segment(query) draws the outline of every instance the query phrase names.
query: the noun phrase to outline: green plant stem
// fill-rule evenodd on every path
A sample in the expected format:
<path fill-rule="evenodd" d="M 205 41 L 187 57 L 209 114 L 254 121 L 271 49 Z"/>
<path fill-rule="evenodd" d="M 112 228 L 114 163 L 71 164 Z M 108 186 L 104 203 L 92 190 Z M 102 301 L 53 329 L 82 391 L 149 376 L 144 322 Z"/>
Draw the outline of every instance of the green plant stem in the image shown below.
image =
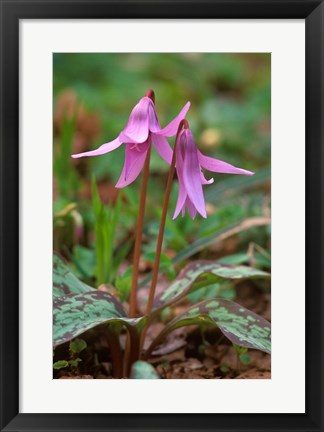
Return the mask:
<path fill-rule="evenodd" d="M 138 219 L 135 238 L 134 254 L 133 263 L 133 268 L 132 283 L 130 297 L 130 302 L 129 317 L 136 317 L 137 303 L 137 291 L 138 283 L 139 265 L 141 246 L 143 225 L 144 219 L 145 206 L 147 190 L 147 185 L 149 173 L 150 155 L 150 146 L 146 156 L 143 172 L 141 191 L 139 209 Z"/>
<path fill-rule="evenodd" d="M 111 354 L 112 366 L 112 374 L 114 378 L 123 378 L 123 356 L 119 340 L 119 332 L 108 330 L 107 335 L 108 342 Z"/>

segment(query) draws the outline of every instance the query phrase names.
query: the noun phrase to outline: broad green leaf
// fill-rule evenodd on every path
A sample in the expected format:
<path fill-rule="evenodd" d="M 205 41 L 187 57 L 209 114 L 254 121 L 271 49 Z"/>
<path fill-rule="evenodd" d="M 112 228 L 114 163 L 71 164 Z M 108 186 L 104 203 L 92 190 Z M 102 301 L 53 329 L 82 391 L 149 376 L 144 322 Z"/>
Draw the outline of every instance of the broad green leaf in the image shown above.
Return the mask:
<path fill-rule="evenodd" d="M 89 292 L 80 294 L 71 294 L 64 297 L 54 298 L 53 311 L 53 345 L 56 346 L 71 340 L 88 330 L 96 326 L 104 323 L 109 324 L 119 323 L 129 328 L 134 328 L 141 330 L 146 321 L 146 317 L 134 318 L 128 318 L 124 309 L 117 299 L 108 293 L 100 291 L 94 290 Z"/>
<path fill-rule="evenodd" d="M 75 359 L 69 360 L 69 365 L 76 368 L 81 361 L 82 363 L 82 359 L 81 358 L 77 358 Z"/>
<path fill-rule="evenodd" d="M 92 290 L 96 291 L 95 289 L 85 284 L 78 279 L 74 275 L 64 263 L 60 257 L 54 253 L 53 256 L 53 297 L 59 297 L 71 294 L 75 294 L 88 292 Z"/>
<path fill-rule="evenodd" d="M 95 271 L 96 259 L 95 252 L 94 250 L 78 244 L 73 247 L 73 253 L 70 258 L 74 265 L 77 277 L 88 279 L 92 279 L 95 275 Z"/>
<path fill-rule="evenodd" d="M 239 357 L 240 361 L 245 365 L 249 364 L 251 360 L 250 356 L 247 354 L 240 354 Z"/>
<path fill-rule="evenodd" d="M 185 296 L 185 295 L 198 289 L 227 279 L 232 280 L 263 278 L 270 278 L 269 274 L 263 271 L 254 268 L 243 266 L 233 266 L 215 261 L 199 260 L 191 263 L 184 268 L 175 280 L 154 302 L 154 309 L 156 310 L 169 305 Z"/>
<path fill-rule="evenodd" d="M 73 354 L 78 354 L 83 351 L 87 347 L 87 343 L 82 339 L 81 339 L 78 338 L 72 341 L 71 341 L 69 346 L 70 350 Z"/>
<path fill-rule="evenodd" d="M 177 317 L 166 326 L 159 335 L 149 349 L 149 352 L 162 341 L 166 334 L 180 327 L 197 324 L 201 324 L 217 326 L 222 332 L 232 343 L 241 347 L 256 349 L 269 353 L 271 352 L 271 324 L 262 317 L 247 309 L 229 300 L 221 299 L 214 299 L 202 302 L 190 308 L 183 314 Z"/>
<path fill-rule="evenodd" d="M 159 375 L 157 373 L 154 368 L 151 364 L 144 361 L 137 361 L 132 365 L 131 379 L 160 379 Z"/>
<path fill-rule="evenodd" d="M 201 302 L 201 301 L 218 297 L 223 298 L 230 300 L 234 300 L 236 297 L 236 289 L 234 285 L 228 282 L 224 281 L 223 283 L 219 283 L 211 284 L 199 289 L 193 291 L 188 294 L 188 299 L 191 304 L 195 304 Z"/>
<path fill-rule="evenodd" d="M 68 361 L 64 360 L 60 360 L 58 361 L 53 364 L 53 368 L 57 370 L 64 368 L 69 366 L 69 365 Z"/>
<path fill-rule="evenodd" d="M 220 262 L 233 265 L 239 265 L 249 263 L 250 259 L 250 258 L 247 253 L 239 253 L 231 255 L 230 255 L 219 259 Z"/>

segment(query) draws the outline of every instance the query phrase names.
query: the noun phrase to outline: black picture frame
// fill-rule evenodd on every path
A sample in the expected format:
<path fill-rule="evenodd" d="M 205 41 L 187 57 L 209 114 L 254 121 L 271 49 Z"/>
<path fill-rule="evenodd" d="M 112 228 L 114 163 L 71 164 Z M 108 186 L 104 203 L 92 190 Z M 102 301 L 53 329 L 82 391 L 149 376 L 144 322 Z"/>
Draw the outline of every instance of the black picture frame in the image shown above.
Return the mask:
<path fill-rule="evenodd" d="M 0 122 L 1 130 L 0 163 L 1 186 L 0 199 L 0 256 L 1 296 L 0 301 L 1 333 L 1 358 L 0 397 L 1 431 L 151 431 L 184 431 L 188 430 L 213 431 L 324 431 L 324 366 L 323 252 L 323 189 L 324 87 L 324 6 L 322 1 L 314 0 L 200 0 L 148 1 L 70 0 L 61 1 L 51 0 L 36 1 L 30 0 L 0 0 L 1 12 L 1 105 Z M 306 414 L 93 414 L 19 414 L 19 407 L 19 93 L 19 19 L 69 19 L 115 18 L 144 18 L 148 19 L 165 18 L 231 18 L 306 19 L 306 319 Z M 298 238 L 292 247 L 298 247 Z"/>

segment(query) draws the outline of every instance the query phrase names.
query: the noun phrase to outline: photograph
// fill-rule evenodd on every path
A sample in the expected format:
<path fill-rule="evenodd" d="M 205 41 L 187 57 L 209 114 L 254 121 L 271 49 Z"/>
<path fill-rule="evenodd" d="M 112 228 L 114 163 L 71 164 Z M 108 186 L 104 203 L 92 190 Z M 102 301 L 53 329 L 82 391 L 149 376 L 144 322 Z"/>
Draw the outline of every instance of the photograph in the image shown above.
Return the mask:
<path fill-rule="evenodd" d="M 324 0 L 203 1 L 69 0 L 18 1 L 0 0 L 1 33 L 0 100 L 0 162 L 1 166 L 0 223 L 1 322 L 0 329 L 0 431 L 99 431 L 297 432 L 324 431 L 322 410 L 324 365 L 323 228 L 322 202 L 324 181 L 323 159 L 324 103 Z"/>
<path fill-rule="evenodd" d="M 271 53 L 180 52 L 176 53 L 68 53 L 54 52 L 53 59 L 53 379 L 271 379 Z"/>

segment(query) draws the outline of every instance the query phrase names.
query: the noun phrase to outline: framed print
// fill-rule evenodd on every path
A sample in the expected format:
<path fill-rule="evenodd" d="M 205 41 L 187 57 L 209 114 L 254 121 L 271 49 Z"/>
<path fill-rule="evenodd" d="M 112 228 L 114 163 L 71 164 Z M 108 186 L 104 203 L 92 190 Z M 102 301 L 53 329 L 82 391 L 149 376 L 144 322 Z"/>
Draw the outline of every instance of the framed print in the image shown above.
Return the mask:
<path fill-rule="evenodd" d="M 70 1 L 16 2 L 1 0 L 1 382 L 1 431 L 68 430 L 268 430 L 322 430 L 323 363 L 322 228 L 323 63 L 323 3 L 319 1 L 253 2 L 202 2 Z"/>

